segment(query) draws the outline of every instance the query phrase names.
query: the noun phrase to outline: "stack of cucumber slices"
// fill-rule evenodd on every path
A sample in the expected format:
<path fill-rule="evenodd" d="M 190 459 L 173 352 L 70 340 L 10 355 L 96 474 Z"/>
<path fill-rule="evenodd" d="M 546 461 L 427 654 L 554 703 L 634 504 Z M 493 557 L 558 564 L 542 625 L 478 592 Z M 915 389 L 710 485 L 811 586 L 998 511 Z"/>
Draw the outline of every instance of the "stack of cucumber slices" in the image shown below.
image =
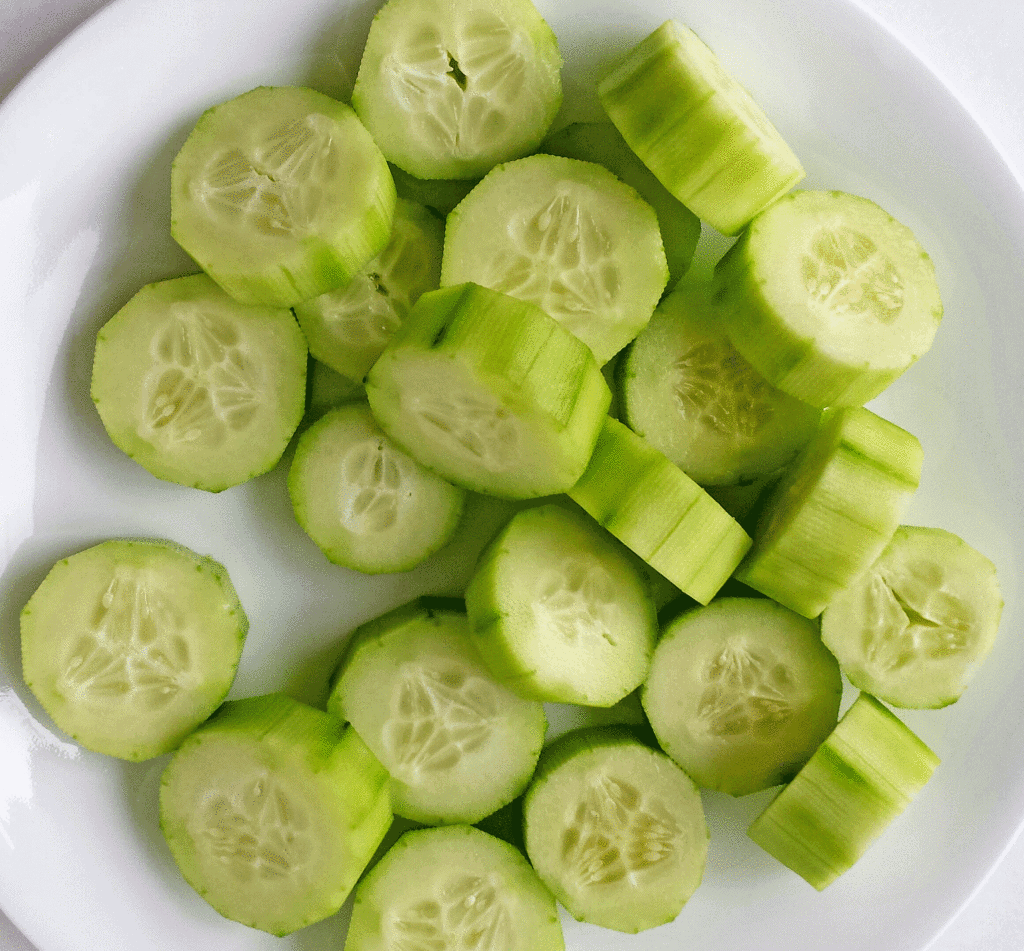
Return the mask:
<path fill-rule="evenodd" d="M 566 946 L 555 900 L 578 920 L 632 934 L 675 919 L 701 882 L 711 839 L 699 790 L 738 795 L 784 786 L 748 831 L 753 840 L 819 890 L 848 870 L 929 780 L 939 758 L 888 708 L 937 708 L 956 701 L 994 644 L 1003 602 L 992 562 L 949 531 L 901 524 L 922 476 L 923 449 L 914 435 L 864 406 L 928 351 L 943 313 L 933 266 L 911 231 L 869 199 L 836 191 L 792 191 L 805 172 L 778 130 L 693 31 L 671 20 L 612 63 L 593 92 L 611 121 L 555 125 L 563 102 L 558 42 L 530 0 L 387 0 L 372 23 L 350 106 L 301 87 L 260 87 L 205 112 L 170 169 L 173 235 L 204 272 L 146 286 L 101 328 L 95 347 L 92 396 L 111 441 L 156 478 L 215 493 L 276 467 L 296 437 L 286 486 L 297 522 L 337 570 L 397 575 L 421 564 L 466 529 L 476 494 L 505 500 L 507 520 L 478 558 L 461 600 L 415 597 L 356 628 L 342 648 L 323 710 L 279 694 L 227 700 L 249 623 L 223 565 L 165 540 L 110 540 L 57 563 L 21 612 L 23 677 L 56 724 L 92 751 L 135 761 L 172 752 L 160 789 L 160 828 L 185 879 L 223 916 L 280 936 L 332 915 L 355 893 L 347 951 L 558 951 Z M 702 223 L 736 239 L 705 281 L 688 274 Z M 584 725 L 547 744 L 549 703 L 601 712 L 603 726 Z M 413 828 L 372 864 L 396 815 Z M 633 697 L 644 723 L 618 722 Z M 859 696 L 840 715 L 845 679 Z"/>

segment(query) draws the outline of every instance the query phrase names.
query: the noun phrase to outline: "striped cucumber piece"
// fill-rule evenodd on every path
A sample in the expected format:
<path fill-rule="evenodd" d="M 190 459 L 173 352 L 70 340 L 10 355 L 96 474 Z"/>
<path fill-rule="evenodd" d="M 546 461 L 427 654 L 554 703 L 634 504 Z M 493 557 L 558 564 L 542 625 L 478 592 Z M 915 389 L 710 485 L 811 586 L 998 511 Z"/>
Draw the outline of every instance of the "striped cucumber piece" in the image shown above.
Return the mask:
<path fill-rule="evenodd" d="M 877 560 L 831 600 L 821 619 L 822 640 L 838 659 L 844 672 L 855 686 L 897 707 L 934 708 L 955 703 L 994 644 L 1004 603 L 993 563 L 956 535 L 938 528 L 901 525 Z"/>
<path fill-rule="evenodd" d="M 627 143 L 669 191 L 700 218 L 724 234 L 737 234 L 756 214 L 799 182 L 806 175 L 800 162 L 750 95 L 725 71 L 715 54 L 687 27 L 670 19 L 632 49 L 598 84 L 598 94 L 604 109 Z"/>
<path fill-rule="evenodd" d="M 529 0 L 389 0 L 375 15 L 363 53 L 352 98 L 354 108 L 390 162 L 419 179 L 471 179 L 480 177 L 496 164 L 535 152 L 561 105 L 561 58 L 555 36 Z"/>
<path fill-rule="evenodd" d="M 796 777 L 749 827 L 748 835 L 760 846 L 820 891 L 851 867 L 892 821 L 899 816 L 930 778 L 940 759 L 901 721 L 870 695 L 861 694 Z"/>
<path fill-rule="evenodd" d="M 910 230 L 868 199 L 836 191 L 799 191 L 785 197 L 758 216 L 717 265 L 714 279 L 716 299 L 721 306 L 725 327 L 737 350 L 778 388 L 817 406 L 861 405 L 880 393 L 931 347 L 943 310 L 932 262 Z"/>
<path fill-rule="evenodd" d="M 377 849 L 392 822 L 387 773 L 352 729 L 331 715 L 279 694 L 229 701 L 182 745 L 163 772 L 160 793 L 160 825 L 168 846 L 186 881 L 223 916 L 275 935 L 285 935 L 332 915 L 340 908 Z"/>
<path fill-rule="evenodd" d="M 753 546 L 736 572 L 737 579 L 810 619 L 819 615 L 838 592 L 875 561 L 892 537 L 919 482 L 923 455 L 920 443 L 913 435 L 861 406 L 825 411 L 821 427 L 773 490 L 763 507 L 753 534 Z"/>
<path fill-rule="evenodd" d="M 467 284 L 423 294 L 370 372 L 365 383 L 370 405 L 382 429 L 411 455 L 449 481 L 475 491 L 508 498 L 536 497 L 565 491 L 577 481 L 588 463 L 610 400 L 610 391 L 589 349 L 535 305 L 476 285 Z"/>
<path fill-rule="evenodd" d="M 298 87 L 260 87 L 205 111 L 173 162 L 171 181 L 171 232 L 173 237 L 226 292 L 240 301 L 288 307 L 346 284 L 387 245 L 396 198 L 395 187 L 385 159 L 350 107 L 318 92 Z"/>
<path fill-rule="evenodd" d="M 752 542 L 745 532 L 710 496 L 661 453 L 619 422 L 607 416 L 587 471 L 567 494 L 601 525 L 686 594 L 706 605 L 737 567 Z"/>

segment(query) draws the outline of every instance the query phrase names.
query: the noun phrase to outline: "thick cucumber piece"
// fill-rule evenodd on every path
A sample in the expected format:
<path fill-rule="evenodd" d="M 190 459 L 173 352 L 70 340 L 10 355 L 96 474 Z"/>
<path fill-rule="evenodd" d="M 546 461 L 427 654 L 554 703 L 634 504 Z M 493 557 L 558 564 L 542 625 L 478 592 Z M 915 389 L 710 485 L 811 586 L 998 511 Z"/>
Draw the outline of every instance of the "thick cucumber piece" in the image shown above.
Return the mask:
<path fill-rule="evenodd" d="M 713 52 L 687 27 L 670 19 L 634 48 L 598 84 L 598 95 L 607 113 L 627 143 L 670 192 L 701 218 L 725 235 L 738 233 L 756 214 L 799 182 L 806 175 L 800 162 L 750 95 L 726 72 Z"/>
<path fill-rule="evenodd" d="M 366 403 L 357 402 L 330 410 L 300 436 L 289 474 L 288 488 L 296 520 L 331 562 L 366 573 L 396 572 L 410 570 L 447 542 L 459 523 L 466 493 L 425 468 L 393 444 L 378 427 Z"/>
<path fill-rule="evenodd" d="M 242 483 L 271 469 L 278 462 L 301 419 L 305 401 L 307 351 L 304 337 L 288 309 L 238 304 L 204 274 L 163 281 L 144 287 L 102 327 L 97 337 L 90 393 L 107 433 L 116 446 L 158 478 L 214 492 Z"/>
<path fill-rule="evenodd" d="M 22 661 L 25 682 L 59 727 L 90 750 L 133 761 L 143 760 L 171 751 L 218 707 L 232 684 L 248 629 L 248 620 L 225 569 L 215 561 L 167 540 L 110 540 L 61 560 L 51 569 L 20 613 Z"/>
<path fill-rule="evenodd" d="M 631 340 L 649 320 L 668 280 L 667 264 L 657 217 L 651 207 L 635 191 L 602 166 L 554 155 L 536 155 L 500 166 L 488 174 L 457 207 L 447 219 L 441 281 L 443 287 L 471 281 L 536 304 L 587 345 L 602 366 Z"/>
<path fill-rule="evenodd" d="M 535 305 L 471 283 L 423 294 L 368 375 L 366 385 L 370 406 L 382 429 L 416 459 L 451 482 L 482 493 L 509 498 L 530 498 L 563 492 L 578 480 L 589 460 L 610 401 L 610 391 L 589 349 Z"/>
<path fill-rule="evenodd" d="M 822 643 L 817 624 L 766 598 L 722 598 L 684 613 L 663 629 L 642 694 L 642 704 L 662 748 L 700 786 L 740 796 L 790 780 L 835 726 L 843 687 L 838 663 Z"/>
<path fill-rule="evenodd" d="M 862 693 L 796 777 L 749 827 L 748 834 L 758 844 L 820 891 L 855 864 L 868 847 L 905 808 L 930 778 L 940 759 L 907 727 L 872 696 Z"/>
<path fill-rule="evenodd" d="M 373 19 L 352 96 L 354 108 L 390 162 L 419 179 L 469 179 L 481 177 L 496 164 L 535 152 L 561 105 L 561 60 L 555 36 L 529 0 L 389 0 Z"/>
<path fill-rule="evenodd" d="M 422 292 L 439 287 L 444 230 L 443 222 L 424 207 L 399 198 L 396 205 L 391 237 L 386 248 L 344 287 L 296 305 L 294 310 L 313 357 L 359 384 Z"/>
<path fill-rule="evenodd" d="M 567 494 L 600 524 L 686 594 L 705 605 L 735 570 L 752 543 L 748 535 L 710 496 L 660 452 L 619 422 L 607 416 L 587 471 Z"/>
<path fill-rule="evenodd" d="M 384 157 L 350 107 L 313 90 L 296 87 L 261 87 L 206 110 L 173 162 L 171 180 L 171 232 L 173 237 L 226 292 L 240 301 L 287 307 L 347 284 L 387 243 L 397 194 Z"/>
<path fill-rule="evenodd" d="M 817 429 L 821 411 L 772 387 L 732 346 L 706 285 L 686 285 L 667 296 L 626 353 L 618 378 L 624 422 L 702 486 L 747 484 L 765 478 L 789 463 Z"/>
<path fill-rule="evenodd" d="M 936 528 L 901 526 L 873 565 L 833 598 L 821 617 L 822 640 L 838 659 L 844 672 L 855 686 L 897 707 L 936 708 L 955 702 L 995 643 L 1003 602 L 993 563 L 953 533 Z"/>
<path fill-rule="evenodd" d="M 870 200 L 838 191 L 800 191 L 787 196 L 758 216 L 715 268 L 715 297 L 722 309 L 724 325 L 737 350 L 772 384 L 796 397 L 820 407 L 863 404 L 881 392 L 930 348 L 943 312 L 933 264 L 910 230 Z"/>
<path fill-rule="evenodd" d="M 692 780 L 663 754 L 638 741 L 624 728 L 607 727 L 578 730 L 564 735 L 546 748 L 524 802 L 525 839 L 529 858 L 542 880 L 576 919 L 622 932 L 636 933 L 674 920 L 702 880 L 708 848 L 708 833 L 701 798 Z"/>
<path fill-rule="evenodd" d="M 656 611 L 645 581 L 628 554 L 611 537 L 581 512 L 553 503 L 518 511 L 481 557 L 465 595 L 473 639 L 492 673 L 519 693 L 540 700 L 603 707 L 612 706 L 640 685 L 647 673 L 657 633 Z"/>
<path fill-rule="evenodd" d="M 333 677 L 328 709 L 349 721 L 390 773 L 393 808 L 398 815 L 427 824 L 474 823 L 510 802 L 524 790 L 536 766 L 547 724 L 542 703 L 522 698 L 493 678 L 470 639 L 468 619 L 460 609 L 421 598 L 358 627 Z"/>
<path fill-rule="evenodd" d="M 223 916 L 275 935 L 284 935 L 332 915 L 340 908 L 392 824 L 387 774 L 353 730 L 335 717 L 282 695 L 268 695 L 228 702 L 181 746 L 164 771 L 160 792 L 160 825 L 168 846 L 186 881 Z"/>
<path fill-rule="evenodd" d="M 564 951 L 564 941 L 554 899 L 520 852 L 507 843 L 468 825 L 407 831 L 356 888 L 354 906 L 344 951 L 400 951 Z"/>

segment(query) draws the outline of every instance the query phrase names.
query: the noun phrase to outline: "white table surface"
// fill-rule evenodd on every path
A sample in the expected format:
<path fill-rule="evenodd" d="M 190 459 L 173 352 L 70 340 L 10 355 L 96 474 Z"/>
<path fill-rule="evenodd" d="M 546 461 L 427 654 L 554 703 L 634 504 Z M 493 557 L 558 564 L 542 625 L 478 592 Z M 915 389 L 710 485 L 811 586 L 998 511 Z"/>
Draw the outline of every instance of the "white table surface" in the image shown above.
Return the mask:
<path fill-rule="evenodd" d="M 1017 0 L 853 0 L 885 24 L 925 61 L 977 118 L 1024 186 L 1024 4 Z M 929 951 L 1020 951 L 1024 946 L 1024 836 L 1010 847 L 1002 862 L 943 934 L 929 947 Z M 28 71 L 78 25 L 110 0 L 0 0 L 0 99 L 7 95 Z M 37 951 L 25 939 L 0 911 L 0 951 Z"/>

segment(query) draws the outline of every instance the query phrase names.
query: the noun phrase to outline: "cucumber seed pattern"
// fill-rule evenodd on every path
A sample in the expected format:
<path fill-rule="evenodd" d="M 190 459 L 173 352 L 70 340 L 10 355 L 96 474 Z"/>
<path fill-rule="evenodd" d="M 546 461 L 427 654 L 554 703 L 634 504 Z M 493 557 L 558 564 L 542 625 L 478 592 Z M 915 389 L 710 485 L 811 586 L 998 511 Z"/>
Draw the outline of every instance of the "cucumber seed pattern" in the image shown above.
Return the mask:
<path fill-rule="evenodd" d="M 519 442 L 516 424 L 510 412 L 494 398 L 488 395 L 456 391 L 448 395 L 416 394 L 409 399 L 409 409 L 420 418 L 427 428 L 441 434 L 450 449 L 488 470 L 497 472 L 509 469 L 518 458 Z"/>
<path fill-rule="evenodd" d="M 404 502 L 408 497 L 408 492 L 403 496 L 401 489 L 406 480 L 403 476 L 403 469 L 409 465 L 404 456 L 383 439 L 368 439 L 352 446 L 341 459 L 341 476 L 338 497 L 338 514 L 341 525 L 347 530 L 358 535 L 375 534 L 392 528 L 401 518 Z"/>
<path fill-rule="evenodd" d="M 450 877 L 440 884 L 436 899 L 420 901 L 396 912 L 385 920 L 385 946 L 388 951 L 511 951 L 515 946 L 515 935 L 509 911 L 500 898 L 500 882 L 493 881 L 494 876 L 485 877 L 463 874 Z"/>
<path fill-rule="evenodd" d="M 596 562 L 577 558 L 568 558 L 562 562 L 560 569 L 547 571 L 539 579 L 533 601 L 533 610 L 543 629 L 556 631 L 569 644 L 580 647 L 616 646 L 616 639 L 613 633 L 618 611 L 612 579 L 606 569 Z"/>
<path fill-rule="evenodd" d="M 709 734 L 725 737 L 754 732 L 769 732 L 787 719 L 791 709 L 792 679 L 788 668 L 769 655 L 754 653 L 740 638 L 731 638 L 719 654 L 708 662 L 703 671 L 705 687 L 697 706 L 697 720 Z"/>

